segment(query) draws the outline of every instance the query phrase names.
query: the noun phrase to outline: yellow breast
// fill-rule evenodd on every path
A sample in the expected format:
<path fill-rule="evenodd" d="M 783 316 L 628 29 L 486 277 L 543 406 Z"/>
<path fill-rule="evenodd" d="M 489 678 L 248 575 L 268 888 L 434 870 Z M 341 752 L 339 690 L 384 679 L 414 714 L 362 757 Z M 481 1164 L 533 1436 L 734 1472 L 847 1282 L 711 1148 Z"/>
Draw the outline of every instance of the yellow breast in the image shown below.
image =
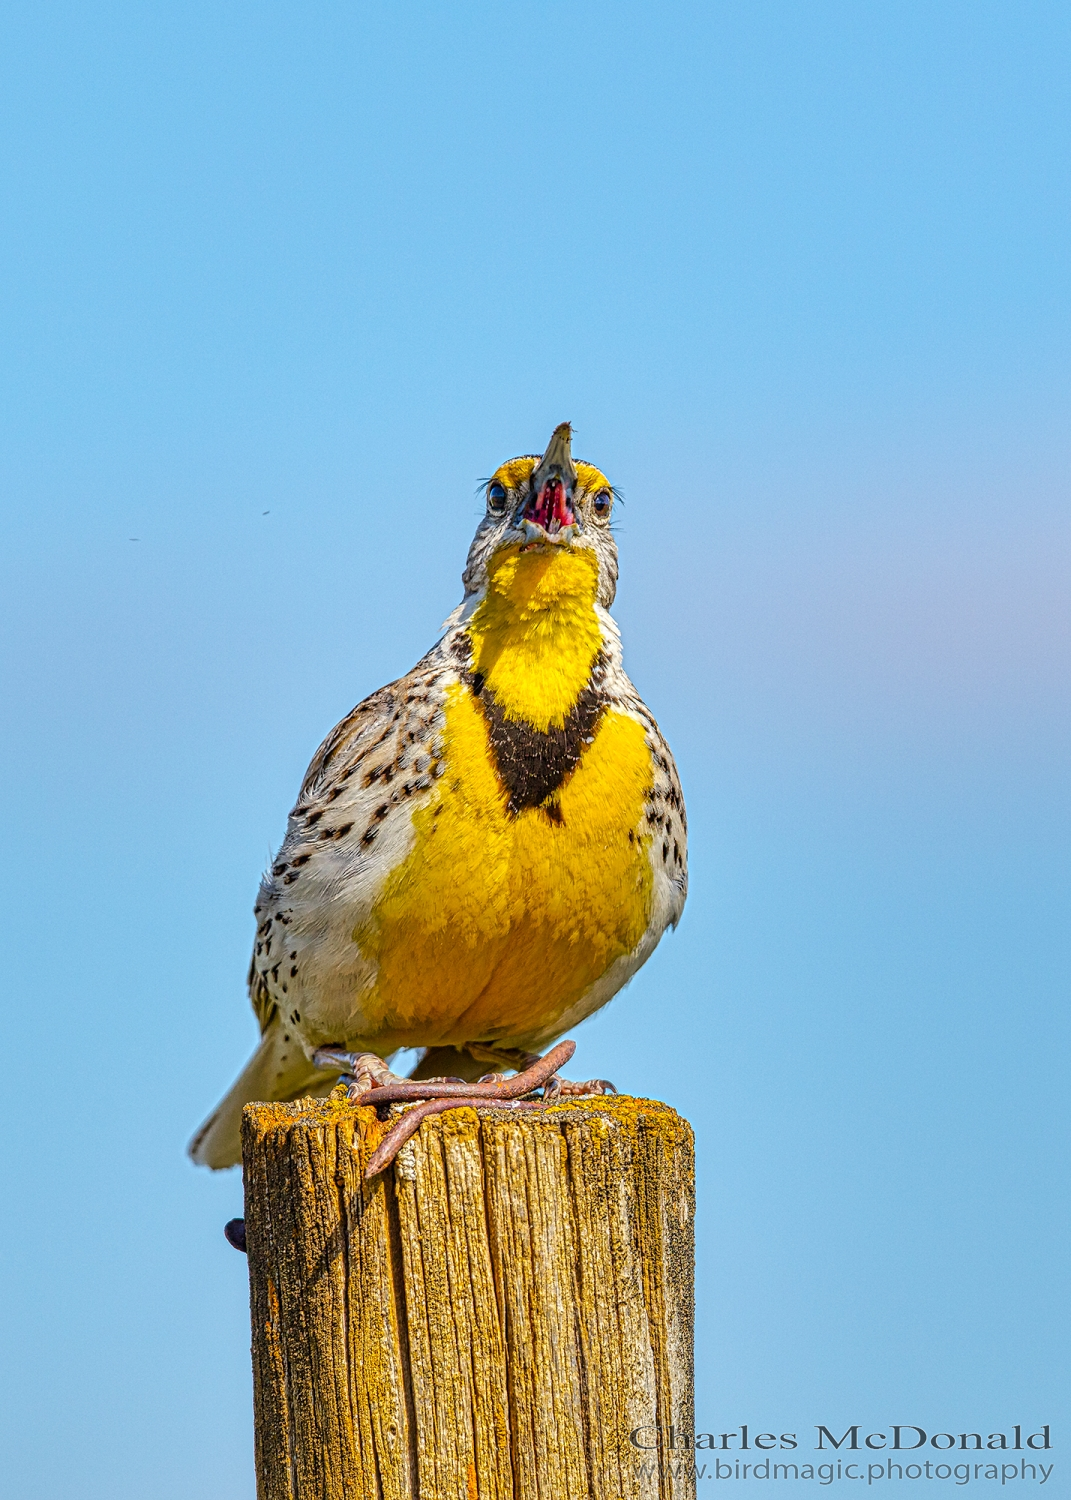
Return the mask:
<path fill-rule="evenodd" d="M 371 918 L 352 934 L 366 955 L 379 965 L 374 992 L 361 1002 L 379 1049 L 494 1039 L 519 1042 L 553 1032 L 553 1024 L 618 957 L 632 952 L 649 926 L 652 878 L 642 820 L 653 771 L 642 725 L 624 714 L 605 711 L 579 762 L 557 794 L 553 811 L 531 806 L 512 814 L 491 752 L 486 721 L 469 687 L 459 684 L 451 690 L 445 712 L 444 771 L 431 802 L 415 814 L 416 843 L 406 860 L 388 876 Z"/>

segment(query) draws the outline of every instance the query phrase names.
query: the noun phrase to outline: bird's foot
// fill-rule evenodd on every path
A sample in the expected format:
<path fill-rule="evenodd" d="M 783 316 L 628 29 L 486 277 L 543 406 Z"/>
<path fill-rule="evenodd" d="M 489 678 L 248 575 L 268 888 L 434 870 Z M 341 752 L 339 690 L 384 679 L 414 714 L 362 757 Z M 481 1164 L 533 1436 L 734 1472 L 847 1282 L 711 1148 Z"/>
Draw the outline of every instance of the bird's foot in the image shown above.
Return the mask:
<path fill-rule="evenodd" d="M 616 1091 L 604 1080 L 570 1084 L 559 1078 L 557 1070 L 570 1060 L 575 1050 L 575 1043 L 566 1040 L 550 1050 L 545 1056 L 533 1058 L 529 1065 L 509 1079 L 497 1074 L 486 1075 L 476 1083 L 424 1080 L 411 1080 L 374 1087 L 361 1096 L 361 1104 L 377 1105 L 398 1102 L 412 1102 L 415 1106 L 395 1121 L 370 1158 L 365 1170 L 366 1178 L 374 1177 L 388 1166 L 404 1143 L 414 1135 L 425 1118 L 454 1108 L 478 1106 L 519 1110 L 541 1109 L 567 1098 Z"/>
<path fill-rule="evenodd" d="M 559 1101 L 570 1098 L 586 1097 L 618 1093 L 614 1083 L 604 1079 L 594 1079 L 582 1082 L 566 1080 L 555 1074 L 549 1079 L 544 1087 L 543 1096 L 545 1102 Z"/>
<path fill-rule="evenodd" d="M 375 1053 L 352 1053 L 336 1046 L 326 1046 L 317 1049 L 312 1060 L 316 1066 L 325 1069 L 339 1068 L 340 1076 L 339 1082 L 351 1101 L 359 1100 L 372 1089 L 406 1081 L 390 1070 L 386 1062 Z"/>

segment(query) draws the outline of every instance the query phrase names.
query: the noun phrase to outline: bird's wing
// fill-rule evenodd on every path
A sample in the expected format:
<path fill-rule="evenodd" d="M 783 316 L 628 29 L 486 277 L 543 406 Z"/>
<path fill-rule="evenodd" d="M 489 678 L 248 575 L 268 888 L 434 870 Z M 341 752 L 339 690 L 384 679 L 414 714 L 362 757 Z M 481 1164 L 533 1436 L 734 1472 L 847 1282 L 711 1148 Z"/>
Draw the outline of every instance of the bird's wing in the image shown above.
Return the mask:
<path fill-rule="evenodd" d="M 413 838 L 412 813 L 427 800 L 443 766 L 443 705 L 448 688 L 457 681 L 456 665 L 440 644 L 404 677 L 370 695 L 330 732 L 311 762 L 277 856 L 263 880 L 255 910 L 258 926 L 249 977 L 250 997 L 263 1031 L 282 1004 L 290 968 L 307 962 L 336 968 L 362 960 L 351 942 L 345 955 L 334 951 L 326 928 L 344 891 L 349 931 L 372 904 L 385 876 L 407 853 Z"/>

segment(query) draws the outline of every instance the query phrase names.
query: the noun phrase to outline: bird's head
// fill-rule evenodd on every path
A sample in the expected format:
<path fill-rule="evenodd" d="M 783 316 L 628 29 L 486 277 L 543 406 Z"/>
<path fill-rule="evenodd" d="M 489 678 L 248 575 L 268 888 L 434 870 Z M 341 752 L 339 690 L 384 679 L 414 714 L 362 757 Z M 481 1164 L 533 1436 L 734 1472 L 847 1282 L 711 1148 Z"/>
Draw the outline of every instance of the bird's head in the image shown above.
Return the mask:
<path fill-rule="evenodd" d="M 571 424 L 562 422 L 554 431 L 544 454 L 517 457 L 499 466 L 484 488 L 486 508 L 471 545 L 463 580 L 467 597 L 484 591 L 495 562 L 506 556 L 547 555 L 559 550 L 588 554 L 596 576 L 595 602 L 607 608 L 613 602 L 618 574 L 617 548 L 610 525 L 615 493 L 607 478 L 592 465 L 571 456 Z"/>

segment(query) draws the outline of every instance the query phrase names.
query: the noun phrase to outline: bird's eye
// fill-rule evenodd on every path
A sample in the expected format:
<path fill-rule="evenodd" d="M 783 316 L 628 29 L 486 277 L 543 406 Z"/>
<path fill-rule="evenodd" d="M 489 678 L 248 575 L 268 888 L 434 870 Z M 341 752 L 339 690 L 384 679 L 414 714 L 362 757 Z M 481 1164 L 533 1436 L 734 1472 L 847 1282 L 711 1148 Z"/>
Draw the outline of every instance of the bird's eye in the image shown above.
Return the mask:
<path fill-rule="evenodd" d="M 593 508 L 596 515 L 604 519 L 609 514 L 612 503 L 612 496 L 610 491 L 605 489 L 598 492 L 595 496 L 593 502 Z"/>
<path fill-rule="evenodd" d="M 507 493 L 503 485 L 495 481 L 488 487 L 487 496 L 487 502 L 488 510 L 493 514 L 500 515 L 506 510 Z"/>

